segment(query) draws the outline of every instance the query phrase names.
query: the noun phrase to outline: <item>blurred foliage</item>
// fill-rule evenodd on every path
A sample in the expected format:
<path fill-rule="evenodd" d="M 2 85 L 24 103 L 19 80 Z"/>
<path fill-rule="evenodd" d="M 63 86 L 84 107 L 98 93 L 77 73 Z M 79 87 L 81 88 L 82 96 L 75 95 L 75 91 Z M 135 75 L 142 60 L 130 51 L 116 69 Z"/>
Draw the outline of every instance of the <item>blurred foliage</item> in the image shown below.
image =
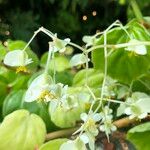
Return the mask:
<path fill-rule="evenodd" d="M 74 1 L 66 0 L 61 1 L 59 0 L 30 0 L 27 2 L 24 0 L 18 1 L 20 0 L 15 0 L 11 1 L 7 0 L 0 0 L 0 40 L 4 40 L 8 38 L 13 39 L 18 39 L 28 41 L 32 35 L 34 31 L 38 29 L 41 25 L 45 27 L 53 32 L 57 32 L 59 36 L 63 38 L 63 36 L 69 37 L 74 41 L 79 44 L 83 35 L 88 34 L 95 34 L 96 31 L 101 30 L 105 28 L 115 20 L 118 19 L 125 23 L 126 23 L 128 16 L 128 19 L 134 18 L 130 5 L 128 5 L 127 0 L 100 0 L 102 1 L 96 0 L 72 0 Z M 40 34 L 32 43 L 32 47 L 38 54 L 42 54 L 43 52 L 47 50 L 48 45 L 44 44 L 50 39 L 44 37 Z M 142 1 L 138 0 L 140 7 L 142 10 L 143 14 L 150 14 L 149 5 L 150 5 L 149 0 Z M 87 20 L 83 20 L 83 15 L 87 16 Z M 91 13 L 96 10 L 96 17 Z"/>
<path fill-rule="evenodd" d="M 112 0 L 100 0 L 102 1 L 96 0 L 72 0 L 74 1 L 66 0 L 61 1 L 59 0 L 29 0 L 28 2 L 24 0 L 18 1 L 20 0 L 15 0 L 11 1 L 7 0 L 0 0 L 0 40 L 4 40 L 9 38 L 11 39 L 28 41 L 32 35 L 34 31 L 38 29 L 41 26 L 43 26 L 55 33 L 56 31 L 59 37 L 63 38 L 66 37 L 70 37 L 75 43 L 81 44 L 81 39 L 83 35 L 90 34 L 95 34 L 99 30 L 103 30 L 115 20 L 120 19 L 124 23 L 126 23 L 126 13 L 127 5 L 119 5 L 118 1 Z M 39 54 L 43 54 L 43 52 L 47 50 L 48 45 L 44 44 L 50 39 L 47 37 L 43 37 L 41 33 L 32 43 L 32 49 Z M 87 20 L 83 20 L 83 16 L 87 16 Z M 93 15 L 93 11 L 97 12 L 95 16 Z"/>
<path fill-rule="evenodd" d="M 18 1 L 20 0 L 15 0 L 11 1 L 7 0 L 0 0 L 0 40 L 4 40 L 9 38 L 11 39 L 28 41 L 32 35 L 34 31 L 38 29 L 41 26 L 43 26 L 55 33 L 56 31 L 59 37 L 63 38 L 65 37 L 69 37 L 78 44 L 83 44 L 80 42 L 83 35 L 90 34 L 95 34 L 96 31 L 100 31 L 104 29 L 117 19 L 124 23 L 133 18 L 134 16 L 131 8 L 129 4 L 129 0 L 86 0 L 72 0 L 74 1 L 66 0 L 61 1 L 59 0 L 29 0 L 28 2 L 24 0 Z M 41 34 L 32 42 L 31 46 L 34 50 L 34 51 L 40 55 L 47 50 L 48 45 L 44 44 L 50 39 L 48 37 L 44 37 Z M 150 0 L 138 0 L 139 5 L 142 11 L 143 15 L 150 15 L 150 10 L 149 8 L 150 4 Z M 87 20 L 83 20 L 83 16 L 87 16 Z M 97 12 L 94 17 L 93 12 Z"/>

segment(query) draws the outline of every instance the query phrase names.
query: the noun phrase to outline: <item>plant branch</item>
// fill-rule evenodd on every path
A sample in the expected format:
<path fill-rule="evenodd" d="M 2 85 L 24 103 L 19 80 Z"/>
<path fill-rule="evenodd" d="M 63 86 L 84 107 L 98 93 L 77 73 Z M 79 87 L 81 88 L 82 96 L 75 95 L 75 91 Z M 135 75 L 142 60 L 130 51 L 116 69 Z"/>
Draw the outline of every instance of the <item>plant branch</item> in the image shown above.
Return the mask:
<path fill-rule="evenodd" d="M 122 118 L 113 122 L 113 123 L 117 128 L 121 128 L 126 127 L 132 124 L 133 123 L 137 122 L 137 121 L 136 117 L 135 119 L 129 119 L 129 117 L 124 117 L 126 118 Z"/>
<path fill-rule="evenodd" d="M 141 41 L 143 42 L 139 41 L 136 43 L 124 43 L 116 44 L 112 45 L 114 44 L 110 44 L 104 45 L 105 44 L 94 46 L 88 49 L 87 52 L 90 52 L 97 49 L 107 47 L 107 48 L 111 48 L 115 50 L 115 49 L 124 48 L 130 46 L 136 46 L 143 45 L 147 46 L 145 45 L 150 46 L 150 42 L 148 41 Z"/>
<path fill-rule="evenodd" d="M 47 141 L 58 138 L 64 137 L 68 137 L 72 135 L 75 131 L 79 129 L 79 127 L 75 127 L 73 128 L 65 129 L 49 133 L 46 135 L 46 141 Z M 122 118 L 113 122 L 114 125 L 118 128 L 123 128 L 135 123 L 139 122 L 140 121 L 135 118 L 133 119 L 129 119 L 129 117 L 124 117 L 126 118 Z M 148 120 L 146 121 L 150 120 L 150 116 L 148 116 L 143 120 Z"/>
<path fill-rule="evenodd" d="M 77 130 L 79 129 L 79 127 L 75 127 L 73 128 L 65 129 L 53 132 L 47 134 L 46 137 L 46 141 L 47 141 L 58 138 L 63 137 L 67 137 L 71 135 Z"/>

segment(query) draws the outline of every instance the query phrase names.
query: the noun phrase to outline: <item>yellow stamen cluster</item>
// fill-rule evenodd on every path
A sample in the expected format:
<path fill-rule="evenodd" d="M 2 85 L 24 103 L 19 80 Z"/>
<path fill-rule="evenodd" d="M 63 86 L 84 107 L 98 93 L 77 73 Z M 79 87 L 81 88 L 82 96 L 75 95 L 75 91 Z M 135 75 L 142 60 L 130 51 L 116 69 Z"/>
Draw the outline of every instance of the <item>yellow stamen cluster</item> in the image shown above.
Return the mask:
<path fill-rule="evenodd" d="M 127 55 L 130 57 L 134 56 L 138 56 L 138 54 L 137 54 L 133 51 L 132 51 Z"/>
<path fill-rule="evenodd" d="M 29 73 L 28 69 L 26 69 L 28 68 L 24 66 L 20 66 L 16 69 L 16 73 L 22 72 L 27 73 Z"/>
<path fill-rule="evenodd" d="M 39 99 L 44 100 L 45 100 L 46 96 L 47 97 L 51 99 L 56 99 L 56 96 L 49 91 L 48 90 L 44 90 L 46 91 L 43 91 L 39 97 Z"/>
<path fill-rule="evenodd" d="M 89 118 L 86 123 L 86 128 L 91 127 L 95 127 L 96 129 L 96 124 L 94 120 L 91 118 Z"/>

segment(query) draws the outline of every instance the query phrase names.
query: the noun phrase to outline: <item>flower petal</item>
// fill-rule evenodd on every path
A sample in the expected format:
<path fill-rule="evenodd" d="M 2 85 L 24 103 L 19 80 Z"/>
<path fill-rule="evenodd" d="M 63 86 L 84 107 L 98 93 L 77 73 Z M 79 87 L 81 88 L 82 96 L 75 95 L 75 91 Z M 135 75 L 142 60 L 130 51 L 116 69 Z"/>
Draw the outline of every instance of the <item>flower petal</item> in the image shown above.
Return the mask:
<path fill-rule="evenodd" d="M 88 117 L 89 116 L 85 113 L 82 113 L 80 116 L 80 117 L 85 123 L 87 121 Z"/>
<path fill-rule="evenodd" d="M 92 117 L 95 122 L 97 122 L 101 120 L 102 118 L 100 114 L 98 113 L 97 113 L 92 116 L 94 117 Z"/>
<path fill-rule="evenodd" d="M 29 57 L 28 56 L 26 52 L 21 50 L 13 50 L 15 51 L 11 51 L 7 53 L 4 59 L 4 64 L 8 65 L 9 66 L 15 67 L 20 66 L 24 66 L 32 62 L 32 60 L 27 58 Z"/>
<path fill-rule="evenodd" d="M 134 52 L 139 55 L 146 55 L 147 54 L 147 50 L 145 45 L 131 45 L 126 48 L 125 49 L 125 50 Z M 133 39 L 129 41 L 129 44 L 135 44 L 141 42 L 135 39 Z"/>
<path fill-rule="evenodd" d="M 86 144 L 89 142 L 89 139 L 87 135 L 85 134 L 87 133 L 82 133 L 84 134 L 80 135 L 80 139 Z"/>
<path fill-rule="evenodd" d="M 87 59 L 85 55 L 83 54 L 77 54 L 73 56 L 70 61 L 70 65 L 73 67 L 74 66 L 80 65 L 86 63 L 86 59 Z M 89 58 L 88 61 L 90 60 Z"/>
<path fill-rule="evenodd" d="M 50 76 L 46 74 L 42 74 L 40 75 L 36 78 L 33 80 L 28 89 L 26 92 L 24 99 L 24 101 L 29 102 L 31 102 L 37 100 L 38 98 L 44 90 L 49 90 L 49 87 L 51 83 L 52 85 L 52 80 L 51 76 Z"/>

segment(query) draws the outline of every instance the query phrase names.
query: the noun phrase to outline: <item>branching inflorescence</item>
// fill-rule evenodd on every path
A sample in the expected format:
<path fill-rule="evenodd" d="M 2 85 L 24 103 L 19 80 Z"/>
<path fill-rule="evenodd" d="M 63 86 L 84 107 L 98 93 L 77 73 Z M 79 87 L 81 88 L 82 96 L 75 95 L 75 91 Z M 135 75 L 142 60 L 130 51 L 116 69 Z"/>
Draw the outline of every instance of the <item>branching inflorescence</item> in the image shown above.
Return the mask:
<path fill-rule="evenodd" d="M 148 100 L 150 98 L 147 94 L 138 92 L 132 92 L 132 86 L 133 82 L 131 82 L 131 86 L 127 86 L 118 82 L 114 80 L 108 76 L 108 58 L 115 52 L 113 51 L 118 51 L 123 48 L 125 52 L 129 55 L 134 55 L 135 57 L 139 57 L 147 55 L 148 51 L 146 46 L 150 46 L 150 41 L 140 41 L 139 39 L 135 39 L 128 31 L 126 26 L 125 28 L 119 21 L 116 21 L 108 27 L 105 31 L 96 34 L 92 36 L 84 36 L 83 41 L 87 44 L 83 47 L 82 47 L 74 43 L 68 38 L 63 40 L 58 38 L 56 33 L 54 34 L 48 30 L 43 27 L 39 28 L 34 34 L 23 50 L 15 50 L 7 53 L 4 59 L 4 64 L 13 67 L 17 67 L 16 72 L 28 72 L 26 66 L 32 62 L 31 58 L 27 55 L 26 50 L 29 45 L 39 32 L 43 32 L 53 40 L 49 42 L 49 49 L 47 61 L 46 66 L 44 72 L 33 80 L 25 94 L 24 100 L 27 102 L 39 101 L 43 101 L 49 104 L 49 108 L 50 114 L 54 114 L 59 113 L 62 111 L 71 112 L 75 114 L 79 114 L 81 118 L 80 121 L 82 121 L 81 125 L 77 128 L 75 132 L 72 130 L 75 139 L 68 141 L 61 146 L 60 150 L 66 150 L 66 148 L 73 147 L 78 148 L 79 145 L 82 150 L 86 149 L 86 144 L 88 144 L 91 150 L 95 150 L 95 146 L 94 148 L 96 138 L 100 131 L 105 132 L 109 141 L 109 135 L 113 132 L 117 130 L 118 124 L 113 121 L 113 110 L 109 107 L 111 103 L 119 104 L 117 115 L 120 116 L 124 114 L 128 115 L 131 122 L 135 119 L 142 119 L 146 117 L 150 111 L 149 108 L 150 105 Z M 71 68 L 78 65 L 85 64 L 85 71 L 86 69 L 85 78 L 85 83 L 83 86 L 86 92 L 82 91 L 73 94 L 69 92 L 69 87 L 60 83 L 56 83 L 55 74 L 55 68 L 53 79 L 49 74 L 49 64 L 51 60 L 55 57 L 55 52 L 63 53 L 66 49 L 67 44 L 76 48 L 82 51 L 80 52 L 82 53 L 74 55 L 70 61 Z M 88 84 L 88 78 L 89 60 L 90 62 L 89 54 L 94 51 L 99 49 L 104 51 L 104 65 L 103 72 L 104 74 L 103 81 L 99 90 L 99 94 L 95 94 L 91 88 Z M 125 33 L 127 37 L 128 41 L 125 43 L 108 44 L 108 34 L 112 31 L 114 27 L 117 27 Z M 119 87 L 123 91 L 123 95 L 115 99 L 115 93 L 114 88 Z M 86 102 L 82 102 L 79 95 L 84 95 L 85 93 L 88 97 Z M 78 119 L 78 116 L 77 118 L 66 123 L 69 128 L 71 123 L 74 125 Z M 87 113 L 84 107 L 85 103 L 89 103 L 90 107 Z M 98 45 L 97 41 L 103 36 L 103 43 Z M 62 127 L 64 125 L 57 121 L 57 125 Z M 55 124 L 55 117 L 51 119 Z M 125 101 L 121 101 L 122 98 Z"/>

